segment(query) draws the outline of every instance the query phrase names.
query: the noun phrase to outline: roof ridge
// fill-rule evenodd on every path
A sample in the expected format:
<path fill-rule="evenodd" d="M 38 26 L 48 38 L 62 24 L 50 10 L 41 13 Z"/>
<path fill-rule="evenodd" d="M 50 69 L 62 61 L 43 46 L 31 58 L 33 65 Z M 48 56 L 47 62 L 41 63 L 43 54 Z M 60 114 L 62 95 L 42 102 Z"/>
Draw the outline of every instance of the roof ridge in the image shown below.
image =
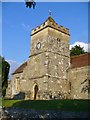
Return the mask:
<path fill-rule="evenodd" d="M 69 57 L 72 58 L 82 56 L 88 54 L 86 55 L 90 54 L 90 53 L 85 53 L 83 54 L 71 56 Z"/>
<path fill-rule="evenodd" d="M 12 74 L 12 75 L 17 73 L 21 73 L 27 65 L 27 61 L 26 61 L 20 65 Z"/>

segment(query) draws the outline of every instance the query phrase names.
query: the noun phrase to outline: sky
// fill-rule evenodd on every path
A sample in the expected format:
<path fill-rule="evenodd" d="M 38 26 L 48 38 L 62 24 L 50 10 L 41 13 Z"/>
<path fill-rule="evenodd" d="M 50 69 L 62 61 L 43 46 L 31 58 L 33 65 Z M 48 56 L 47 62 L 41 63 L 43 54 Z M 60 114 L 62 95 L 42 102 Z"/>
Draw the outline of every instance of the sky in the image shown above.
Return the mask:
<path fill-rule="evenodd" d="M 49 14 L 49 9 L 52 13 L 51 15 L 57 24 L 62 25 L 70 30 L 70 47 L 75 46 L 73 45 L 79 44 L 87 49 L 88 37 L 88 3 L 86 2 L 38 2 L 36 3 L 36 7 L 35 9 L 31 8 L 26 8 L 24 2 L 3 2 L 2 5 L 2 56 L 6 58 L 5 59 L 11 63 L 17 63 L 16 67 L 17 66 L 23 62 L 27 60 L 30 54 L 30 34 L 32 29 L 38 26 L 42 23 L 48 18 Z M 1 18 L 0 20 L 1 22 Z"/>
<path fill-rule="evenodd" d="M 90 0 L 43 0 L 45 2 L 88 2 Z M 42 0 L 37 0 L 35 1 L 41 2 Z M 22 1 L 24 0 L 19 0 Z M 11 1 L 13 0 L 9 0 Z M 7 1 L 8 0 L 6 0 L 6 1 Z"/>

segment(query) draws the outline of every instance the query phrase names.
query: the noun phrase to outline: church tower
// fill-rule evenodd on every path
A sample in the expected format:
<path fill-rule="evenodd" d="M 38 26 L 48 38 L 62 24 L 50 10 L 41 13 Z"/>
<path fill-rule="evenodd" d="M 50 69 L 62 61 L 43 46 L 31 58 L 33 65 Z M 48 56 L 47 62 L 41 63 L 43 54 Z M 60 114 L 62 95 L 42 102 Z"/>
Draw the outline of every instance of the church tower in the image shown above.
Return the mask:
<path fill-rule="evenodd" d="M 42 24 L 31 31 L 31 38 L 30 53 L 28 61 L 27 61 L 22 64 L 16 69 L 13 74 L 12 79 L 9 83 L 9 85 L 6 93 L 6 97 L 9 97 L 17 99 L 41 100 L 58 99 L 88 99 L 88 88 L 89 90 L 88 83 L 88 79 L 89 81 L 88 74 L 88 69 L 90 66 L 90 60 L 89 62 L 87 58 L 89 58 L 89 54 L 83 54 L 78 56 L 74 56 L 70 58 L 69 43 L 70 34 L 69 33 L 69 29 L 66 28 L 62 26 L 59 26 L 51 17 L 47 17 L 49 18 Z M 70 66 L 71 63 L 71 68 Z"/>
<path fill-rule="evenodd" d="M 69 33 L 69 29 L 65 28 L 62 26 L 58 26 L 58 24 L 51 18 L 53 17 L 48 17 L 48 18 L 44 23 L 32 30 L 31 35 L 31 41 L 30 54 L 28 63 L 28 67 L 27 74 L 32 98 L 37 99 L 47 99 L 54 98 L 52 99 L 59 98 L 65 98 L 68 90 L 68 81 L 66 76 L 66 72 L 69 67 L 70 60 L 69 47 L 69 39 L 70 35 Z"/>

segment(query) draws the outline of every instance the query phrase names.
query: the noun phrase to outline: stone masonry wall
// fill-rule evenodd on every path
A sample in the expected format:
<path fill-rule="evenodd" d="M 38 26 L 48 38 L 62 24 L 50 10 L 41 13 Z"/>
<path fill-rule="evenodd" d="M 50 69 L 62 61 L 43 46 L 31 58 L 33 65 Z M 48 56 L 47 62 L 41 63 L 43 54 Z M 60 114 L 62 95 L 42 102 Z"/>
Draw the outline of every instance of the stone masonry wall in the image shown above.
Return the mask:
<path fill-rule="evenodd" d="M 71 99 L 88 99 L 89 98 L 90 100 L 89 95 L 87 88 L 87 85 L 89 88 L 89 82 L 90 78 L 89 74 L 90 68 L 89 66 L 84 66 L 86 67 L 74 68 L 69 70 L 68 74 L 68 78 L 70 82 L 71 97 Z"/>
<path fill-rule="evenodd" d="M 13 96 L 17 94 L 21 91 L 21 87 L 20 83 L 22 80 L 22 74 L 24 73 L 17 73 L 19 74 L 14 74 L 11 81 L 12 89 L 11 88 L 12 92 L 12 97 L 15 97 Z"/>

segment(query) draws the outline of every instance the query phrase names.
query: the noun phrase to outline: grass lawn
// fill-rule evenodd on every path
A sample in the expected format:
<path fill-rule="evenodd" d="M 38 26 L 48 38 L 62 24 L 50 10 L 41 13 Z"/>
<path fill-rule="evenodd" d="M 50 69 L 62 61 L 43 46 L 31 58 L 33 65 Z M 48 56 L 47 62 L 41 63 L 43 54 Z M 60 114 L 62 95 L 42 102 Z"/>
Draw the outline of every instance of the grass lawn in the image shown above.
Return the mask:
<path fill-rule="evenodd" d="M 28 108 L 38 110 L 62 110 L 77 111 L 90 111 L 89 104 L 90 104 L 90 100 L 7 100 L 3 99 L 2 101 L 2 105 L 6 107 L 10 107 L 14 106 L 12 107 L 24 108 Z"/>

